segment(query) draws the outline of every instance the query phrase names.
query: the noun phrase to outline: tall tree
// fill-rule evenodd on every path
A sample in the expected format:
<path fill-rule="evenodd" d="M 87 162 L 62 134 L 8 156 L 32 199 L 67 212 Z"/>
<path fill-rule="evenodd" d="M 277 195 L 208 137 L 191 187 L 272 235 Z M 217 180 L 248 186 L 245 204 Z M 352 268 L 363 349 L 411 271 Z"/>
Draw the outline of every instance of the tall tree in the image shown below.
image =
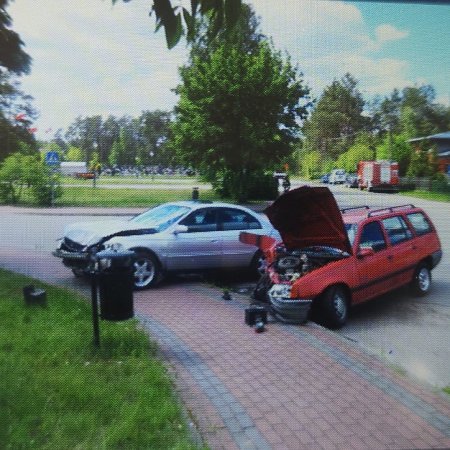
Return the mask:
<path fill-rule="evenodd" d="M 12 20 L 6 10 L 10 0 L 0 0 L 0 66 L 3 67 L 3 71 L 8 71 L 18 75 L 26 74 L 29 73 L 31 66 L 31 58 L 23 49 L 24 44 L 19 35 L 10 28 L 12 24 Z"/>
<path fill-rule="evenodd" d="M 85 155 L 87 163 L 91 160 L 93 153 L 98 151 L 102 127 L 102 117 L 98 115 L 84 118 L 80 116 L 75 119 L 74 123 L 69 126 L 65 136 L 68 142 L 72 145 L 80 148 Z"/>
<path fill-rule="evenodd" d="M 215 44 L 207 57 L 203 51 L 199 54 L 193 49 L 190 64 L 179 70 L 183 82 L 177 89 L 180 99 L 175 111 L 176 119 L 172 129 L 171 143 L 183 160 L 196 168 L 219 188 L 223 188 L 223 181 L 228 180 L 233 189 L 232 196 L 239 200 L 245 199 L 249 188 L 248 183 L 252 172 L 272 169 L 274 164 L 291 151 L 290 144 L 296 139 L 299 128 L 297 120 L 306 117 L 309 90 L 303 83 L 297 68 L 291 65 L 289 58 L 284 59 L 280 52 L 276 52 L 267 41 L 257 43 L 253 51 L 242 51 L 243 39 L 239 42 L 235 37 L 247 35 L 249 20 L 241 20 L 239 32 L 227 38 L 219 45 Z M 248 15 L 254 15 L 249 8 Z"/>
<path fill-rule="evenodd" d="M 347 73 L 341 80 L 336 80 L 329 86 L 324 91 L 317 103 L 310 117 L 304 124 L 303 131 L 311 148 L 320 152 L 324 158 L 330 157 L 335 160 L 342 153 L 352 145 L 356 138 L 357 134 L 368 126 L 368 119 L 363 116 L 364 101 L 361 94 L 357 88 L 357 82 L 351 74 Z"/>
<path fill-rule="evenodd" d="M 171 163 L 173 158 L 167 148 L 167 142 L 170 128 L 171 114 L 165 111 L 157 110 L 155 111 L 143 111 L 139 119 L 139 157 L 142 162 L 146 164 L 162 164 L 167 165 Z"/>
<path fill-rule="evenodd" d="M 8 155 L 21 149 L 21 142 L 28 144 L 29 148 L 36 150 L 36 142 L 33 133 L 32 122 L 36 116 L 36 112 L 31 104 L 32 97 L 23 93 L 20 89 L 20 85 L 15 76 L 5 72 L 0 74 L 0 161 Z"/>

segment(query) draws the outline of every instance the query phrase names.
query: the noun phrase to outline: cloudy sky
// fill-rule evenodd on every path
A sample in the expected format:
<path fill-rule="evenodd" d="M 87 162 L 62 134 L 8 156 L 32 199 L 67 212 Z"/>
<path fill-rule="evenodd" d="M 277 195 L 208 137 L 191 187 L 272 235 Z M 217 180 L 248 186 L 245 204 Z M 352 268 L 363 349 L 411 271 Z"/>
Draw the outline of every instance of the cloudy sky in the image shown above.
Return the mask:
<path fill-rule="evenodd" d="M 39 138 L 50 138 L 43 130 L 65 128 L 78 116 L 139 115 L 143 110 L 172 109 L 178 99 L 171 90 L 179 83 L 177 67 L 186 62 L 188 53 L 184 41 L 170 51 L 166 47 L 163 31 L 154 34 L 154 18 L 148 16 L 151 1 L 135 0 L 125 4 L 119 1 L 113 8 L 111 0 L 15 0 L 8 9 L 13 21 L 13 29 L 18 32 L 26 45 L 25 49 L 33 58 L 32 74 L 22 78 L 22 90 L 34 97 L 34 105 L 41 114 L 36 123 Z M 324 87 L 350 71 L 360 82 L 359 87 L 366 99 L 375 94 L 388 95 L 394 88 L 431 83 L 435 87 L 438 101 L 446 105 L 450 104 L 450 6 L 372 2 L 352 2 L 312 0 L 251 0 L 255 10 L 260 17 L 262 32 L 271 37 L 277 49 L 287 51 L 303 73 L 305 79 L 315 95 L 320 95 Z"/>

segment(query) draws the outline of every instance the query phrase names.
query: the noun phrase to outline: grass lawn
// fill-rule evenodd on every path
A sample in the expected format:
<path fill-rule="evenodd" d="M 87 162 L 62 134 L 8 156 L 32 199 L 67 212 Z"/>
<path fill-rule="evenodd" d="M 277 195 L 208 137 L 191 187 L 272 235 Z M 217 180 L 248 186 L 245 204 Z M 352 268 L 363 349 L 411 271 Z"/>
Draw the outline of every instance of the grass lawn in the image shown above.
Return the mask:
<path fill-rule="evenodd" d="M 449 202 L 450 200 L 450 193 L 445 193 L 433 192 L 422 190 L 416 190 L 412 191 L 408 191 L 399 193 L 402 194 L 413 197 L 429 200 L 445 202 Z"/>
<path fill-rule="evenodd" d="M 56 200 L 56 206 L 93 206 L 116 207 L 150 207 L 162 203 L 171 201 L 188 200 L 192 198 L 192 189 L 178 190 L 156 189 L 140 189 L 118 188 L 110 189 L 98 187 L 97 188 L 87 187 L 63 187 L 63 196 Z M 217 198 L 212 190 L 200 190 L 200 198 L 203 200 L 212 200 Z"/>
<path fill-rule="evenodd" d="M 195 449 L 178 400 L 174 395 L 172 382 L 164 366 L 158 357 L 156 346 L 140 328 L 136 320 L 101 323 L 101 350 L 92 345 L 92 322 L 89 302 L 71 291 L 47 285 L 0 269 L 0 314 L 2 321 L 0 332 L 0 440 L 2 448 L 21 449 L 33 448 L 46 449 L 151 449 Z M 31 282 L 47 290 L 48 307 L 24 305 L 22 288 Z"/>

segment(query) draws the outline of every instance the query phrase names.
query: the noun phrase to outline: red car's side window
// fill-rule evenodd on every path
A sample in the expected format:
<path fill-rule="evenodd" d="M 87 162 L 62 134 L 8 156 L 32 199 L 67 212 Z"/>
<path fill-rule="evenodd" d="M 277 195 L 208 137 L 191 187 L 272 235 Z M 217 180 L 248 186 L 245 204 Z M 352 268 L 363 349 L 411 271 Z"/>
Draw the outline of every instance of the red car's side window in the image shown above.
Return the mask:
<path fill-rule="evenodd" d="M 432 227 L 430 223 L 426 217 L 422 213 L 418 212 L 416 213 L 407 214 L 407 217 L 417 235 L 422 235 L 428 233 L 432 231 Z"/>
<path fill-rule="evenodd" d="M 398 215 L 394 217 L 390 217 L 382 220 L 383 225 L 389 237 L 389 239 L 392 245 L 395 245 L 410 239 L 413 237 L 412 233 L 409 229 L 404 219 Z"/>
<path fill-rule="evenodd" d="M 386 248 L 386 243 L 385 239 L 380 223 L 376 220 L 365 225 L 362 230 L 359 245 L 361 247 L 370 247 L 376 252 L 377 252 Z"/>

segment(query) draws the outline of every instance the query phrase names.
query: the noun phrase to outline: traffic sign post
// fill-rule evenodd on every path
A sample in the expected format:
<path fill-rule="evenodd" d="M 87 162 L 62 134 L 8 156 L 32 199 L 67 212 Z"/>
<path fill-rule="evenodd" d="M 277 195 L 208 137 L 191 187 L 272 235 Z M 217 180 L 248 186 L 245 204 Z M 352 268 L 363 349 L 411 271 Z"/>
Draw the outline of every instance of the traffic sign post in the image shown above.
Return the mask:
<path fill-rule="evenodd" d="M 50 167 L 52 172 L 51 177 L 51 204 L 52 208 L 54 206 L 55 194 L 55 182 L 54 177 L 60 165 L 60 161 L 59 154 L 55 151 L 50 151 L 46 153 L 45 158 L 45 163 Z"/>
<path fill-rule="evenodd" d="M 50 151 L 46 153 L 45 158 L 45 163 L 50 166 L 55 167 L 55 166 L 59 166 L 60 164 L 59 154 L 55 151 Z"/>

